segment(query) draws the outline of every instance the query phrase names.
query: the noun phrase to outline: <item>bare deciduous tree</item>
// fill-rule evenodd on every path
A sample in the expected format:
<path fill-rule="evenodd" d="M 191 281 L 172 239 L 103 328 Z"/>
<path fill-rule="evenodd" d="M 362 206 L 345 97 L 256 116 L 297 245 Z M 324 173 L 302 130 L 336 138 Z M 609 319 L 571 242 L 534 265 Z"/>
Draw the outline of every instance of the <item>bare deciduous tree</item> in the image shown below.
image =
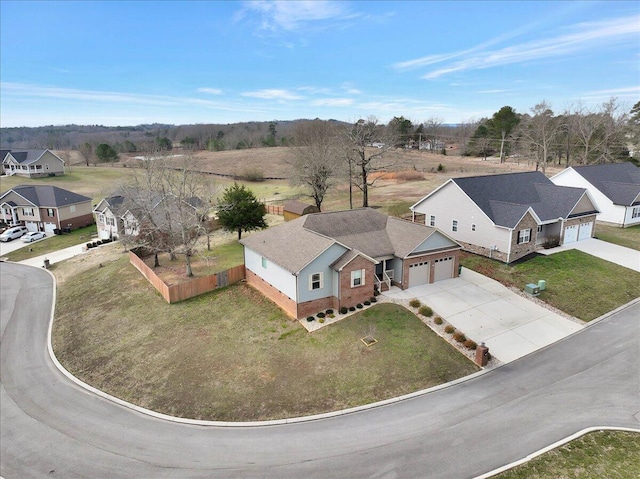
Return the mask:
<path fill-rule="evenodd" d="M 522 130 L 522 134 L 528 142 L 531 148 L 535 151 L 536 159 L 536 169 L 541 168 L 543 173 L 545 172 L 548 159 L 552 145 L 559 131 L 557 122 L 550 105 L 544 100 L 531 109 L 533 116 L 528 118 Z"/>
<path fill-rule="evenodd" d="M 375 117 L 369 117 L 365 120 L 361 119 L 346 131 L 345 140 L 345 162 L 353 167 L 352 183 L 363 192 L 363 207 L 369 207 L 369 189 L 380 176 L 371 179 L 371 173 L 386 170 L 392 163 L 384 163 L 384 154 L 394 146 L 394 139 L 389 137 L 385 136 L 385 129 L 381 127 Z"/>
<path fill-rule="evenodd" d="M 291 182 L 297 185 L 303 185 L 310 191 L 309 196 L 314 200 L 316 207 L 320 209 L 326 193 L 330 186 L 332 179 L 336 176 L 340 161 L 339 142 L 338 133 L 334 125 L 328 121 L 314 120 L 306 122 L 299 123 L 294 131 L 294 145 L 291 151 L 292 158 L 288 162 L 292 167 Z"/>

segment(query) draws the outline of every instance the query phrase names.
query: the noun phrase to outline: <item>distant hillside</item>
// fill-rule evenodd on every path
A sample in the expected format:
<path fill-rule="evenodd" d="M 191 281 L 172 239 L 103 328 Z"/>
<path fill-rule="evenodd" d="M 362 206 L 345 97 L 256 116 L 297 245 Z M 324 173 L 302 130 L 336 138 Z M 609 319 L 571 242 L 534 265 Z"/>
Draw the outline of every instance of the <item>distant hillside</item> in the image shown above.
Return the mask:
<path fill-rule="evenodd" d="M 176 145 L 185 140 L 196 149 L 231 150 L 264 146 L 286 146 L 290 140 L 295 124 L 301 120 L 292 121 L 252 122 L 229 124 L 206 124 L 184 125 L 149 124 L 133 126 L 110 127 L 98 125 L 74 125 L 31 127 L 0 128 L 0 149 L 31 149 L 80 150 L 85 143 L 96 145 L 100 143 L 110 143 L 122 152 L 150 151 L 157 138 L 166 138 Z"/>

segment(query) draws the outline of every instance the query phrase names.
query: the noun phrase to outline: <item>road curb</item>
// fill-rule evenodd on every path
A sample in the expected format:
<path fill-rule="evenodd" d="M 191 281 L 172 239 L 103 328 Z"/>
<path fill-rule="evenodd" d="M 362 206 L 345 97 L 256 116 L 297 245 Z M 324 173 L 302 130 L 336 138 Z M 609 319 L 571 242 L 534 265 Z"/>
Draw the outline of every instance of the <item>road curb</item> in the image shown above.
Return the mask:
<path fill-rule="evenodd" d="M 528 462 L 545 453 L 555 449 L 565 444 L 581 437 L 586 434 L 597 431 L 611 430 L 612 431 L 622 431 L 640 433 L 640 429 L 617 427 L 599 426 L 601 427 L 591 427 L 583 429 L 572 435 L 558 441 L 529 455 L 524 458 L 475 477 L 473 479 L 486 479 Z"/>

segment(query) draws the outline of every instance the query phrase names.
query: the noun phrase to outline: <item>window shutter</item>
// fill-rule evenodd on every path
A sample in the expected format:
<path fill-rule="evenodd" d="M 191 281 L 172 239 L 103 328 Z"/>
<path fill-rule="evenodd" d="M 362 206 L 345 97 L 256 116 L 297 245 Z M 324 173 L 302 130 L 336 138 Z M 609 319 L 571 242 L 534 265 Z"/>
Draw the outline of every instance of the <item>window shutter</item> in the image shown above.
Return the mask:
<path fill-rule="evenodd" d="M 365 286 L 365 269 L 362 269 L 361 272 L 361 285 Z"/>

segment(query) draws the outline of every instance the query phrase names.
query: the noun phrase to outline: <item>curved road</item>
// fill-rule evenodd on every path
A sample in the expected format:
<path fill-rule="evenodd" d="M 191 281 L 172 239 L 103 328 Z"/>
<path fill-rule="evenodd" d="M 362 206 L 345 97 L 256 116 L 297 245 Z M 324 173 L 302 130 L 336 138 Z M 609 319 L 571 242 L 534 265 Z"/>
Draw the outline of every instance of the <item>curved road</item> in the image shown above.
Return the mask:
<path fill-rule="evenodd" d="M 49 358 L 46 346 L 54 284 L 45 270 L 0 262 L 1 405 L 0 430 L 0 474 L 5 478 L 236 478 L 359 477 L 384 478 L 470 478 L 516 460 L 589 426 L 639 427 L 640 359 L 640 302 L 629 307 L 548 348 L 454 386 L 388 405 L 332 418 L 285 425 L 231 428 L 181 424 L 144 415 L 83 390 L 60 373 Z"/>

